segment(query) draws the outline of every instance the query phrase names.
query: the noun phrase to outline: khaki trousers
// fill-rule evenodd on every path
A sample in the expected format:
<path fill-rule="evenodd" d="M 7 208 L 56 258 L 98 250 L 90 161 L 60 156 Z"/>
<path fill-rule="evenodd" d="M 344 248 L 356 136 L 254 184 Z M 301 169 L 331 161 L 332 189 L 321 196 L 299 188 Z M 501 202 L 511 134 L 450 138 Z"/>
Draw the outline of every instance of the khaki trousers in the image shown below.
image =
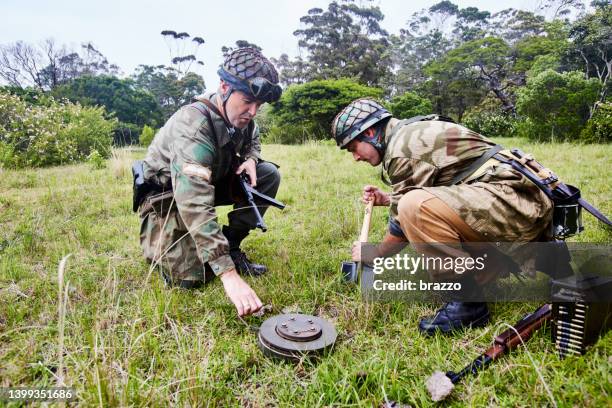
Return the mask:
<path fill-rule="evenodd" d="M 449 206 L 436 196 L 422 189 L 409 190 L 398 202 L 398 215 L 402 230 L 417 252 L 429 257 L 455 258 L 462 257 L 470 257 L 475 258 L 487 254 L 484 270 L 473 270 L 463 272 L 473 276 L 477 283 L 485 284 L 499 277 L 508 275 L 508 268 L 503 261 L 503 255 L 494 249 L 491 244 L 484 244 L 486 239 L 462 220 Z M 462 278 L 463 274 L 458 274 L 455 270 L 442 268 L 428 271 L 434 280 L 456 279 Z M 462 243 L 484 243 L 464 248 Z"/>

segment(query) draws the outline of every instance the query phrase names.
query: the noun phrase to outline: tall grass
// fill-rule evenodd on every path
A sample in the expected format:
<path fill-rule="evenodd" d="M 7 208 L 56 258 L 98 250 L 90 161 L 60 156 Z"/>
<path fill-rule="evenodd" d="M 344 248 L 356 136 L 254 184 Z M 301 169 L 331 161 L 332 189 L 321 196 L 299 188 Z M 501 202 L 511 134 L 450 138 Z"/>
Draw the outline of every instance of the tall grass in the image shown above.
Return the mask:
<path fill-rule="evenodd" d="M 349 257 L 348 247 L 358 234 L 363 210 L 358 200 L 363 183 L 381 185 L 378 169 L 352 162 L 349 155 L 321 142 L 301 146 L 264 145 L 264 157 L 279 164 L 283 180 L 277 198 L 288 205 L 283 212 L 271 208 L 266 216 L 269 232 L 253 232 L 245 242 L 245 249 L 253 259 L 268 264 L 269 274 L 247 280 L 271 310 L 266 316 L 246 318 L 247 325 L 257 325 L 270 315 L 290 310 L 316 314 L 335 322 L 340 339 L 330 354 L 320 359 L 293 364 L 266 359 L 257 348 L 255 336 L 237 317 L 218 279 L 198 290 L 167 289 L 155 270 L 147 281 L 148 267 L 138 246 L 139 220 L 131 211 L 131 159 L 144 156 L 144 151 L 115 151 L 105 170 L 83 165 L 3 172 L 0 185 L 0 386 L 55 386 L 59 378 L 77 390 L 79 406 L 378 406 L 387 399 L 415 406 L 431 406 L 423 381 L 435 370 L 459 369 L 485 349 L 505 322 L 511 324 L 535 307 L 531 304 L 492 304 L 493 325 L 451 337 L 422 338 L 415 329 L 420 317 L 435 310 L 435 304 L 364 304 L 355 289 L 340 282 L 338 264 Z M 528 354 L 519 349 L 476 377 L 467 378 L 455 391 L 448 406 L 545 406 L 551 404 L 545 382 L 558 406 L 602 406 L 609 405 L 612 334 L 607 334 L 583 357 L 558 358 L 548 330 L 539 331 L 526 345 L 543 378 L 537 373 Z M 501 142 L 531 152 L 568 182 L 580 186 L 584 196 L 608 215 L 612 213 L 611 186 L 606 177 L 612 161 L 612 147 L 530 144 L 518 139 Z M 585 214 L 586 232 L 575 240 L 586 242 L 612 242 L 610 231 Z M 381 240 L 387 221 L 384 209 L 374 209 L 370 239 Z M 64 268 L 57 268 L 67 254 L 73 254 Z M 220 221 L 226 220 L 228 208 L 219 210 Z"/>

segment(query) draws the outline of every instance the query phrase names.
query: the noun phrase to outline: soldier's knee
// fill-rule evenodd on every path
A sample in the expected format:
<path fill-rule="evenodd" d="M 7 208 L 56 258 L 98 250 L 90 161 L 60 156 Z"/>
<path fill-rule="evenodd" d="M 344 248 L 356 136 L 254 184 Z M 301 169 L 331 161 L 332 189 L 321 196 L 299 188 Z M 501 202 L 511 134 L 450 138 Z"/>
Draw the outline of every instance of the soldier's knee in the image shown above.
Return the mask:
<path fill-rule="evenodd" d="M 421 215 L 421 209 L 422 203 L 433 196 L 429 193 L 420 189 L 416 189 L 410 191 L 402 196 L 398 203 L 398 213 L 403 229 L 410 229 L 416 227 Z"/>
<path fill-rule="evenodd" d="M 272 186 L 276 186 L 276 187 L 280 184 L 281 178 L 280 172 L 279 172 L 277 167 L 273 164 L 269 162 L 263 162 L 258 163 L 257 167 L 258 179 L 264 180 Z"/>

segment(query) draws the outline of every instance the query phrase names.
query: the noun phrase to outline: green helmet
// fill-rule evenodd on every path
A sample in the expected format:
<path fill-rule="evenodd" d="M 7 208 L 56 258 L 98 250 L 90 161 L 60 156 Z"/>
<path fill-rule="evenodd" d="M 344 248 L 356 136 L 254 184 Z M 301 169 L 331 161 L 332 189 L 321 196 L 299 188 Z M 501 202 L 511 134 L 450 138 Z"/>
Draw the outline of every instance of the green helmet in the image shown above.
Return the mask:
<path fill-rule="evenodd" d="M 368 128 L 385 119 L 392 115 L 384 107 L 374 100 L 366 98 L 361 98 L 352 102 L 336 115 L 332 123 L 332 134 L 338 145 L 341 149 L 345 149 L 348 143 L 357 137 Z M 382 145 L 381 141 L 377 141 L 365 140 L 381 151 Z"/>
<path fill-rule="evenodd" d="M 237 48 L 229 54 L 222 65 L 218 70 L 218 74 L 223 81 L 230 85 L 232 90 L 238 90 L 258 100 L 265 102 L 273 102 L 278 100 L 282 93 L 282 89 L 278 83 L 279 79 L 278 73 L 270 61 L 258 50 L 252 47 Z M 224 98 L 228 99 L 231 91 Z"/>

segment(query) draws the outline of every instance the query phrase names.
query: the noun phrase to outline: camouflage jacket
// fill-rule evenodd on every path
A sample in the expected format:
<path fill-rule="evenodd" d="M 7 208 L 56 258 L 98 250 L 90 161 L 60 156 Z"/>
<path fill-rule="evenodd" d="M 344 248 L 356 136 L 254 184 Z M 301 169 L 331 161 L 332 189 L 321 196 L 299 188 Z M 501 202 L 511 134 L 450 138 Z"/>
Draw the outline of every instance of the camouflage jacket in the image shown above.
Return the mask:
<path fill-rule="evenodd" d="M 490 165 L 480 177 L 465 183 L 449 185 L 454 176 L 466 169 L 495 143 L 483 136 L 460 125 L 442 121 L 424 121 L 401 125 L 399 120 L 391 118 L 386 128 L 386 148 L 382 163 L 383 169 L 392 187 L 390 216 L 397 221 L 397 206 L 400 198 L 412 189 L 421 188 L 435 195 L 447 204 L 471 227 L 482 234 L 486 241 L 524 242 L 536 240 L 549 225 L 552 217 L 552 203 L 538 187 L 520 173 L 499 162 Z"/>
<path fill-rule="evenodd" d="M 235 129 L 232 136 L 222 117 L 211 111 L 201 102 L 194 102 L 199 106 L 187 105 L 178 110 L 157 133 L 148 149 L 144 164 L 145 178 L 161 186 L 172 187 L 176 206 L 183 221 L 195 242 L 202 263 L 208 262 L 216 275 L 220 274 L 234 267 L 229 251 L 229 245 L 218 224 L 215 208 L 215 184 L 233 174 L 232 164 L 237 152 L 243 157 L 259 160 L 261 148 L 257 125 L 253 122 L 243 130 Z M 214 133 L 210 130 L 210 125 L 206 117 L 200 110 L 208 110 L 213 121 Z M 206 98 L 215 104 L 216 94 L 208 94 L 198 98 Z"/>

